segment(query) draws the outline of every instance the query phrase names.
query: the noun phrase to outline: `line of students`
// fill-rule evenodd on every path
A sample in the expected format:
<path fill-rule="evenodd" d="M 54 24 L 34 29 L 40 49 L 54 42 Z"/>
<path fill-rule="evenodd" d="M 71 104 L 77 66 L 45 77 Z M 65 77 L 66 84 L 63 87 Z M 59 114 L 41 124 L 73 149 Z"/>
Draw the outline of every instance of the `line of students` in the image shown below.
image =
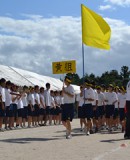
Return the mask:
<path fill-rule="evenodd" d="M 29 127 L 45 125 L 47 124 L 47 120 L 48 121 L 50 126 L 54 120 L 54 124 L 61 124 L 61 114 L 62 110 L 63 98 L 60 91 L 50 91 L 50 85 L 48 82 L 46 85 L 46 89 L 45 91 L 43 87 L 39 88 L 39 86 L 31 87 L 23 86 L 25 87 L 19 87 L 15 85 L 9 81 L 7 81 L 4 78 L 0 79 L 0 131 L 9 130 L 11 130 L 17 128 Z M 28 126 L 26 126 L 26 122 L 28 122 Z M 3 124 L 4 121 L 4 128 L 2 128 Z"/>
<path fill-rule="evenodd" d="M 4 120 L 5 129 L 14 129 L 16 121 L 16 127 L 20 128 L 25 126 L 26 120 L 28 123 L 28 127 L 43 125 L 46 125 L 48 121 L 50 126 L 53 120 L 55 124 L 61 124 L 61 120 L 66 129 L 66 138 L 68 139 L 72 138 L 71 131 L 71 123 L 74 117 L 74 104 L 77 100 L 78 108 L 78 118 L 80 118 L 81 130 L 84 123 L 84 127 L 86 135 L 89 135 L 100 130 L 104 128 L 105 125 L 109 132 L 112 132 L 113 128 L 116 129 L 120 123 L 122 127 L 122 133 L 125 129 L 125 120 L 126 116 L 125 114 L 126 92 L 123 86 L 120 89 L 120 93 L 118 87 L 115 88 L 110 84 L 107 89 L 103 86 L 98 86 L 95 90 L 95 85 L 86 80 L 84 85 L 80 86 L 80 93 L 76 95 L 75 94 L 73 86 L 71 84 L 71 78 L 66 76 L 64 82 L 65 86 L 63 85 L 62 91 L 50 91 L 50 85 L 48 82 L 46 85 L 46 90 L 42 87 L 37 86 L 28 88 L 27 86 L 21 87 L 23 88 L 17 86 L 13 84 L 9 81 L 6 81 L 3 77 L 0 81 L 0 131 L 3 131 L 2 125 Z"/>
<path fill-rule="evenodd" d="M 88 135 L 98 131 L 105 128 L 110 132 L 117 129 L 119 125 L 122 126 L 122 132 L 124 132 L 125 128 L 125 119 L 126 117 L 125 112 L 126 96 L 126 92 L 123 86 L 119 89 L 118 87 L 114 88 L 112 84 L 109 85 L 107 89 L 107 91 L 105 91 L 104 85 L 102 86 L 98 86 L 95 90 L 95 85 L 92 84 L 88 81 L 86 81 L 85 85 L 80 87 L 81 92 L 77 96 L 76 101 L 78 101 L 78 117 L 80 118 L 81 130 L 83 126 L 84 123 L 86 134 Z"/>

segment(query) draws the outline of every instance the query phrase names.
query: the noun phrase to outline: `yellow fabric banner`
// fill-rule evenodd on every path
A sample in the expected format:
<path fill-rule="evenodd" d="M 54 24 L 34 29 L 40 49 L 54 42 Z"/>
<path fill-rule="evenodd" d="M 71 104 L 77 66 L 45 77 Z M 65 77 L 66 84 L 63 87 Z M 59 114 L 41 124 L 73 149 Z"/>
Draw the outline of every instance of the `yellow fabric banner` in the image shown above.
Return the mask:
<path fill-rule="evenodd" d="M 82 42 L 87 45 L 89 46 L 98 48 L 103 49 L 109 50 L 110 49 L 110 45 L 109 42 L 111 34 L 111 30 L 110 27 L 104 19 L 99 15 L 82 4 L 81 6 L 82 22 Z"/>

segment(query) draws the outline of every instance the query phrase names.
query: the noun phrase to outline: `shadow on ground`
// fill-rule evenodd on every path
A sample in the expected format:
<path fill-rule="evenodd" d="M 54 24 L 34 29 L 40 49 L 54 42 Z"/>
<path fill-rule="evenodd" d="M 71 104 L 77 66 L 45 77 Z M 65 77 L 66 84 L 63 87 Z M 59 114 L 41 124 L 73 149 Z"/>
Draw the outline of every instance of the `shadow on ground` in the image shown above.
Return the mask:
<path fill-rule="evenodd" d="M 30 143 L 36 141 L 40 141 L 38 142 L 42 141 L 40 142 L 44 141 L 48 141 L 59 140 L 62 138 L 17 138 L 15 139 L 8 139 L 0 140 L 0 142 L 11 143 L 16 143 L 23 144 Z"/>
<path fill-rule="evenodd" d="M 124 141 L 126 139 L 121 138 L 123 139 L 114 139 L 104 140 L 99 141 L 101 142 L 110 143 L 114 143 L 118 141 Z"/>

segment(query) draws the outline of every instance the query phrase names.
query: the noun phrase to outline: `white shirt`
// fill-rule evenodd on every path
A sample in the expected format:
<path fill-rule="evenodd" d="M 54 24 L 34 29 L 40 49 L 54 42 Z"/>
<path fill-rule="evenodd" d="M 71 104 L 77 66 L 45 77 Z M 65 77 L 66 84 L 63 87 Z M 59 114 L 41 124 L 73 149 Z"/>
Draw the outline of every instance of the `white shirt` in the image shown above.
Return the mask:
<path fill-rule="evenodd" d="M 55 102 L 54 97 L 51 96 L 50 99 L 51 99 L 51 103 L 50 108 L 54 108 L 55 106 Z"/>
<path fill-rule="evenodd" d="M 24 107 L 23 104 L 21 97 L 18 101 L 17 108 L 18 109 L 22 109 Z"/>
<path fill-rule="evenodd" d="M 72 97 L 68 96 L 67 94 L 63 93 L 64 99 L 64 103 L 67 104 L 74 103 L 75 101 L 75 94 L 74 89 L 72 85 L 70 85 L 64 88 L 65 90 L 65 92 L 67 92 L 71 94 L 72 95 L 74 96 Z"/>
<path fill-rule="evenodd" d="M 36 104 L 36 100 L 39 105 L 40 103 L 40 95 L 38 93 L 34 93 L 34 95 L 35 101 L 36 99 L 35 104 Z"/>
<path fill-rule="evenodd" d="M 51 106 L 51 101 L 50 90 L 45 90 L 44 93 L 45 102 L 46 106 Z"/>
<path fill-rule="evenodd" d="M 126 98 L 127 94 L 126 93 L 124 94 L 121 93 L 119 96 L 119 108 L 124 108 L 126 103 Z"/>
<path fill-rule="evenodd" d="M 60 96 L 60 100 L 61 102 L 59 103 L 64 104 L 64 97 L 62 96 Z"/>
<path fill-rule="evenodd" d="M 99 93 L 98 94 L 98 106 L 103 106 L 104 104 L 105 97 L 103 93 L 101 92 Z"/>
<path fill-rule="evenodd" d="M 115 102 L 117 99 L 118 101 L 118 98 L 115 92 L 107 92 L 105 95 L 105 100 L 109 101 L 105 104 L 110 105 L 112 105 L 114 101 Z"/>
<path fill-rule="evenodd" d="M 118 100 L 115 104 L 115 108 L 118 108 L 119 106 L 119 97 L 120 93 L 116 93 Z"/>
<path fill-rule="evenodd" d="M 127 95 L 126 100 L 129 101 L 130 101 L 130 80 L 127 84 L 126 91 L 127 89 Z"/>
<path fill-rule="evenodd" d="M 82 107 L 84 103 L 84 98 L 85 97 L 81 96 L 80 92 L 78 95 L 77 93 L 76 100 L 77 102 L 78 100 L 79 104 L 78 106 Z"/>
<path fill-rule="evenodd" d="M 93 92 L 94 90 L 94 101 L 92 101 L 92 105 L 95 106 L 96 105 L 96 101 L 98 101 L 98 95 L 96 90 L 94 88 Z"/>
<path fill-rule="evenodd" d="M 16 95 L 11 95 L 12 97 L 12 103 L 14 104 L 18 104 L 18 100 L 16 98 L 14 102 L 13 99 L 17 97 Z M 13 92 L 11 93 L 20 94 L 17 92 Z"/>
<path fill-rule="evenodd" d="M 54 97 L 56 104 L 56 106 L 60 106 L 61 105 L 61 101 L 60 96 L 56 96 Z"/>
<path fill-rule="evenodd" d="M 40 108 L 43 108 L 45 106 L 45 99 L 44 99 L 44 94 L 40 94 L 40 99 L 42 101 L 42 103 L 40 103 Z M 44 104 L 42 105 L 42 104 Z M 43 105 L 44 105 L 44 106 Z"/>
<path fill-rule="evenodd" d="M 5 101 L 5 106 L 10 106 L 10 105 L 12 102 L 12 98 L 11 93 L 10 95 L 11 90 L 6 88 L 5 91 L 5 98 L 6 96 Z"/>
<path fill-rule="evenodd" d="M 22 97 L 23 106 L 26 107 L 24 106 L 28 106 L 27 95 L 27 93 L 24 93 L 24 95 Z"/>
<path fill-rule="evenodd" d="M 85 91 L 85 99 L 90 98 L 93 99 L 95 98 L 95 96 L 94 92 L 92 88 L 87 89 L 86 87 L 84 93 Z M 86 100 L 85 100 L 85 104 L 92 104 L 92 101 Z"/>
<path fill-rule="evenodd" d="M 28 97 L 28 100 L 32 102 L 31 103 L 33 106 L 35 104 L 35 100 L 34 95 L 33 93 L 30 93 Z"/>
<path fill-rule="evenodd" d="M 0 86 L 0 93 L 2 96 L 2 102 L 5 102 L 5 97 L 6 99 L 5 92 L 5 88 L 4 88 Z"/>

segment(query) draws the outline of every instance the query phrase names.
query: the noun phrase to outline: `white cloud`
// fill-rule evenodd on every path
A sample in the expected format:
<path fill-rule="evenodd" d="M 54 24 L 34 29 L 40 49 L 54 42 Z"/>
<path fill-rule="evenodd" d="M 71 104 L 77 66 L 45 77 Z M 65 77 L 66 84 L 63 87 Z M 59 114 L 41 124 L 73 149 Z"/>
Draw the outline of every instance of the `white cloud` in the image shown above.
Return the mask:
<path fill-rule="evenodd" d="M 33 15 L 33 17 L 22 20 L 16 20 L 12 18 L 6 17 L 0 17 L 0 63 L 5 65 L 9 65 L 36 72 L 41 74 L 48 75 L 56 77 L 60 77 L 60 75 L 52 75 L 52 68 L 51 64 L 55 61 L 69 60 L 74 59 L 77 61 L 77 73 L 82 77 L 82 61 L 81 38 L 81 25 L 80 18 L 68 17 L 63 17 L 45 18 L 38 16 L 38 17 Z M 114 69 L 120 70 L 120 68 L 124 65 L 130 66 L 129 62 L 130 38 L 130 26 L 123 22 L 119 20 L 115 20 L 107 18 L 106 20 L 110 25 L 112 29 L 111 47 L 110 51 L 101 50 L 85 46 L 85 72 L 92 73 L 99 75 L 104 72 Z"/>
<path fill-rule="evenodd" d="M 106 10 L 110 10 L 113 9 L 111 10 L 115 9 L 110 5 L 101 5 L 100 7 L 99 5 L 99 10 L 103 10 L 102 11 Z"/>
<path fill-rule="evenodd" d="M 116 5 L 125 6 L 130 6 L 130 0 L 105 0 L 105 2 L 109 2 Z"/>

